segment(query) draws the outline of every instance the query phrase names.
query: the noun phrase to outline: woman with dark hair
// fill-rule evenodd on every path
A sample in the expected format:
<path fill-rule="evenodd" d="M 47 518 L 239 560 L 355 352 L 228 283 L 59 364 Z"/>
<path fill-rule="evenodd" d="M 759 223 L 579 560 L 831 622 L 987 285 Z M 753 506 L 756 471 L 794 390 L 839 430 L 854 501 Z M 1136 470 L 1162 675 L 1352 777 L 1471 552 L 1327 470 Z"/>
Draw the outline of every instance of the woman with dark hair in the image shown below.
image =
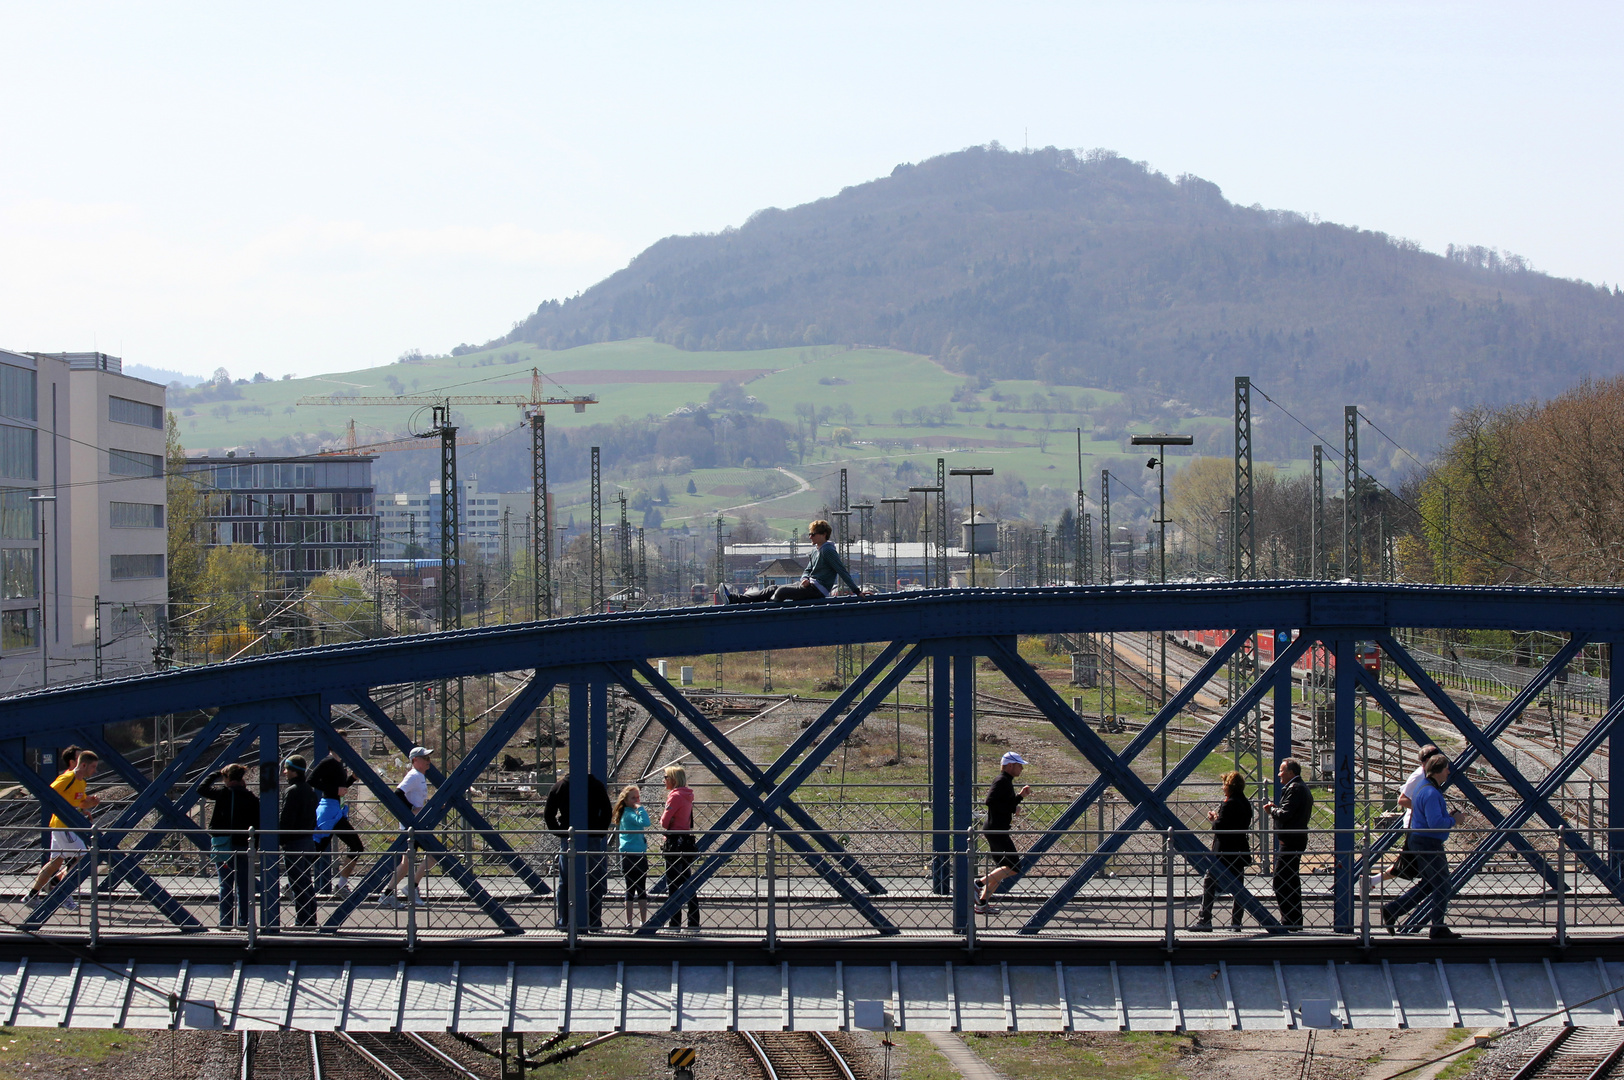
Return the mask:
<path fill-rule="evenodd" d="M 213 775 L 201 791 L 204 797 L 215 802 L 210 824 L 212 856 L 217 865 L 220 886 L 219 917 L 221 928 L 248 925 L 255 891 L 255 875 L 249 852 L 250 846 L 248 831 L 260 825 L 260 806 L 258 797 L 246 788 L 247 769 L 241 764 L 232 764 L 222 772 Z"/>
<path fill-rule="evenodd" d="M 1204 877 L 1201 907 L 1197 922 L 1190 927 L 1196 931 L 1209 931 L 1212 927 L 1212 913 L 1215 900 L 1220 891 L 1230 892 L 1234 897 L 1231 922 L 1231 929 L 1241 929 L 1243 911 L 1240 888 L 1245 869 L 1251 863 L 1249 830 L 1253 820 L 1253 809 L 1246 795 L 1246 782 L 1239 772 L 1231 771 L 1222 776 L 1225 798 L 1218 808 L 1209 810 L 1207 814 L 1214 834 L 1214 851 L 1218 853 L 1217 864 Z"/>

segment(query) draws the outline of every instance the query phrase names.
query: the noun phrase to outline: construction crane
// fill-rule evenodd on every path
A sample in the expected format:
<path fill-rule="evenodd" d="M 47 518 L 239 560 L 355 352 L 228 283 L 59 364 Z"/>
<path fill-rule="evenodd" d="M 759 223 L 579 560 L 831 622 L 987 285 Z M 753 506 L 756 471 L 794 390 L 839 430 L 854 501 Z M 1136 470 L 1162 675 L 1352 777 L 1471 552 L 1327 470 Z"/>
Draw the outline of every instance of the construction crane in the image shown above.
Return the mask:
<path fill-rule="evenodd" d="M 587 405 L 599 403 L 596 395 L 544 396 L 542 386 L 543 377 L 538 368 L 532 368 L 531 395 L 477 395 L 309 396 L 298 398 L 297 405 L 408 406 L 427 406 L 433 409 L 434 423 L 424 437 L 440 436 L 442 444 L 442 570 L 447 586 L 460 587 L 460 575 L 445 562 L 448 526 L 450 546 L 456 547 L 455 445 L 456 428 L 449 424 L 451 406 L 511 405 L 520 407 L 532 431 L 532 582 L 535 618 L 549 618 L 552 612 L 550 510 L 546 472 L 544 406 L 569 404 L 576 413 L 584 413 Z M 453 624 L 460 626 L 460 610 L 450 616 Z M 448 599 L 447 588 L 442 586 L 442 601 Z"/>
<path fill-rule="evenodd" d="M 411 436 L 378 442 L 363 444 L 356 444 L 355 422 L 352 418 L 347 425 L 345 447 L 319 450 L 314 456 L 344 456 L 416 449 L 421 449 L 425 444 L 425 436 Z M 479 440 L 472 438 L 460 438 L 456 441 L 458 446 L 478 445 Z"/>

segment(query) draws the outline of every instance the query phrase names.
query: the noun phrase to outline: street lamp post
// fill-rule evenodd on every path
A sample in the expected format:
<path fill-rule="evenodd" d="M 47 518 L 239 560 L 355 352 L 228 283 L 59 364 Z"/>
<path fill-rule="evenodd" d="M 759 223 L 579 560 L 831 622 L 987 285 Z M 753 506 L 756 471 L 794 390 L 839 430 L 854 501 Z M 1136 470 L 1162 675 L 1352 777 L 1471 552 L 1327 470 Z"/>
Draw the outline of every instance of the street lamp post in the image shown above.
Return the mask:
<path fill-rule="evenodd" d="M 1136 446 L 1156 446 L 1158 451 L 1157 456 L 1148 460 L 1147 467 L 1156 469 L 1158 474 L 1159 495 L 1157 524 L 1158 528 L 1159 582 L 1165 585 L 1166 581 L 1165 459 L 1167 446 L 1193 446 L 1193 436 L 1163 433 L 1130 436 L 1130 444 Z M 1167 701 L 1166 629 L 1160 633 L 1159 681 L 1160 685 L 1159 705 L 1165 705 Z M 1162 745 L 1163 771 L 1165 776 L 1167 761 L 1166 739 L 1164 727 Z"/>
<path fill-rule="evenodd" d="M 891 580 L 890 585 L 893 590 L 898 588 L 898 575 L 897 544 L 898 522 L 897 518 L 899 506 L 908 504 L 910 500 L 903 497 L 889 497 L 881 499 L 881 504 L 892 506 L 893 526 L 891 532 Z"/>
<path fill-rule="evenodd" d="M 41 687 L 48 685 L 48 660 L 49 640 L 47 631 L 48 621 L 48 578 L 46 574 L 47 531 L 43 504 L 57 502 L 57 495 L 36 495 L 28 497 L 30 502 L 41 504 L 39 521 L 40 531 L 40 596 L 41 600 L 40 617 L 41 653 L 42 662 L 41 677 Z"/>
<path fill-rule="evenodd" d="M 991 468 L 964 468 L 950 470 L 948 475 L 968 477 L 970 486 L 970 505 L 969 516 L 970 534 L 969 567 L 971 588 L 975 588 L 975 549 L 977 528 L 975 518 L 974 481 L 975 476 L 991 476 L 995 471 Z"/>
<path fill-rule="evenodd" d="M 935 493 L 940 499 L 945 497 L 944 489 L 940 486 L 910 486 L 909 493 L 922 493 L 926 523 L 926 535 L 932 539 L 926 541 L 926 551 L 935 546 L 933 542 L 935 530 L 930 526 L 931 520 L 929 502 L 930 494 Z M 946 548 L 945 538 L 943 538 L 942 546 L 938 554 L 938 576 L 945 581 L 947 576 L 945 572 Z M 927 586 L 935 583 L 928 571 L 929 567 L 927 562 Z"/>
<path fill-rule="evenodd" d="M 864 586 L 869 585 L 868 577 L 873 571 L 873 555 L 872 512 L 876 506 L 870 503 L 849 504 L 849 509 L 857 512 L 858 520 L 857 542 L 858 546 L 856 562 L 859 568 L 859 583 Z M 868 555 L 864 556 L 863 545 L 866 540 L 868 547 Z"/>

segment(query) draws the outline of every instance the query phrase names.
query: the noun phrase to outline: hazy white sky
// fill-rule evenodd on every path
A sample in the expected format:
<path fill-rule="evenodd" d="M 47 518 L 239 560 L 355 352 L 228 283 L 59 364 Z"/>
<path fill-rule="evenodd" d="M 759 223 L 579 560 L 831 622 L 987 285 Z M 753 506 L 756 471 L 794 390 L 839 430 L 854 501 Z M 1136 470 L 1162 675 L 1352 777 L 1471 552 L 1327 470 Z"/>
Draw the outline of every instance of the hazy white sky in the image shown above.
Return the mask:
<path fill-rule="evenodd" d="M 718 230 L 767 205 L 791 206 L 889 172 L 894 165 L 996 139 L 1009 146 L 1106 147 L 1172 174 L 1190 171 L 1218 183 L 1229 197 L 1410 237 L 1435 250 L 1450 242 L 1488 244 L 1525 255 L 1546 272 L 1612 283 L 1624 279 L 1624 219 L 1619 212 L 1622 7 L 1615 3 L 978 3 L 748 4 L 70 3 L 0 3 L 0 347 L 110 351 L 133 361 L 194 372 L 300 374 L 385 363 L 410 347 L 435 352 L 500 334 L 543 300 L 579 292 L 664 235 Z"/>

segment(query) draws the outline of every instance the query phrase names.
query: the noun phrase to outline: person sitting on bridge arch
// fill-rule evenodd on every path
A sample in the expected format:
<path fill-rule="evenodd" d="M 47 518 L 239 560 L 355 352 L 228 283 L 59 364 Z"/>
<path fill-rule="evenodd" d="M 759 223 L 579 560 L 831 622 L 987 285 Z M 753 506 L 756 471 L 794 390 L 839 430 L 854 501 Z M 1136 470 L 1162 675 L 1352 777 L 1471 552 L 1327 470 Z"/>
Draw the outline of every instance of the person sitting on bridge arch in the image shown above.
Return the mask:
<path fill-rule="evenodd" d="M 718 594 L 722 604 L 743 604 L 825 599 L 831 596 L 838 581 L 843 582 L 853 594 L 861 596 L 863 592 L 851 576 L 831 539 L 832 527 L 827 520 L 819 519 L 808 523 L 808 538 L 815 547 L 800 583 L 752 590 L 739 594 L 733 594 L 725 583 L 719 585 Z"/>

